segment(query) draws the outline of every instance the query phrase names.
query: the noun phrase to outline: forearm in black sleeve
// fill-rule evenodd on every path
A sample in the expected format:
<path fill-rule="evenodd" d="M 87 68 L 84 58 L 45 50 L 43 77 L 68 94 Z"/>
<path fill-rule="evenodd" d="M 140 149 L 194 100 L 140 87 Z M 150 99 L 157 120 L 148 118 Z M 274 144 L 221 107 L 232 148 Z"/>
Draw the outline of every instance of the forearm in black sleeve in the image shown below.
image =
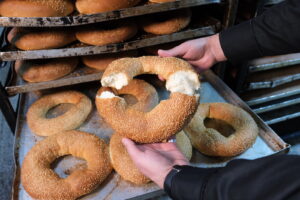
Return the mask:
<path fill-rule="evenodd" d="M 217 168 L 198 168 L 186 166 L 171 179 L 171 189 L 169 195 L 173 197 L 176 200 L 227 200 L 252 200 L 256 199 L 271 200 L 300 199 L 300 156 L 290 156 L 285 155 L 281 156 L 272 156 L 254 160 L 235 160 L 228 163 L 225 167 Z"/>
<path fill-rule="evenodd" d="M 220 43 L 225 55 L 229 61 L 238 62 L 264 56 L 268 56 L 292 53 L 300 52 L 300 0 L 286 0 L 270 8 L 260 16 L 227 29 L 220 33 Z"/>

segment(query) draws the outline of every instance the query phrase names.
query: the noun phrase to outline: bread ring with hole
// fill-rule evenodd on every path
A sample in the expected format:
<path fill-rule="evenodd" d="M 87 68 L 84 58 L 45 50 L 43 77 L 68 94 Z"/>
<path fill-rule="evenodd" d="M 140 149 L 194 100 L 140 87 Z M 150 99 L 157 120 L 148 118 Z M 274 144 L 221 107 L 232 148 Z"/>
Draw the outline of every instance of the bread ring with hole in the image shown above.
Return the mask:
<path fill-rule="evenodd" d="M 196 110 L 198 103 L 198 96 L 195 92 L 200 86 L 198 75 L 193 69 L 190 64 L 180 59 L 172 57 L 164 58 L 153 56 L 146 56 L 137 58 L 123 58 L 112 62 L 105 71 L 101 80 L 102 86 L 120 89 L 128 84 L 133 77 L 142 74 L 158 74 L 167 80 L 166 87 L 171 93 L 170 98 L 161 102 L 153 109 L 149 112 L 142 112 L 128 107 L 123 98 L 116 96 L 117 95 L 113 90 L 104 92 L 97 95 L 97 100 L 103 106 L 99 106 L 99 113 L 112 128 L 121 135 L 141 143 L 148 143 L 159 142 L 168 138 L 182 129 L 193 115 Z"/>
<path fill-rule="evenodd" d="M 72 130 L 78 128 L 86 119 L 91 111 L 92 107 L 91 101 L 88 97 L 81 93 L 76 91 L 64 91 L 60 92 L 43 96 L 31 105 L 27 113 L 27 121 L 30 129 L 37 135 L 44 136 L 48 136 L 53 135 L 59 133 L 63 131 Z M 54 118 L 46 118 L 47 112 L 52 108 L 58 105 L 65 103 L 73 104 L 74 106 L 62 115 Z"/>
<path fill-rule="evenodd" d="M 25 80 L 29 82 L 42 82 L 46 81 L 55 80 L 67 75 L 73 71 L 75 71 L 74 70 L 78 64 L 78 58 L 74 57 L 75 58 L 64 58 L 41 60 L 34 60 L 16 61 L 15 64 L 15 72 Z"/>
<path fill-rule="evenodd" d="M 9 33 L 7 37 L 8 41 L 13 45 L 22 50 L 35 50 L 48 49 L 59 48 L 67 45 L 75 41 L 76 41 L 76 39 L 75 35 L 72 30 L 67 30 L 59 28 L 44 29 L 30 28 L 22 28 L 14 27 Z"/>
<path fill-rule="evenodd" d="M 151 180 L 142 174 L 134 164 L 122 143 L 122 138 L 123 137 L 116 133 L 114 134 L 113 134 L 110 140 L 109 148 L 111 163 L 115 171 L 125 180 L 133 183 L 139 185 L 145 184 L 151 181 Z M 183 131 L 182 131 L 177 134 L 176 135 L 176 144 L 181 152 L 186 156 L 188 160 L 190 160 L 192 155 L 192 146 L 190 141 Z"/>
<path fill-rule="evenodd" d="M 76 38 L 83 43 L 90 45 L 99 45 L 97 46 L 122 42 L 127 40 L 131 38 L 136 35 L 137 31 L 137 25 L 134 23 L 130 21 L 120 20 L 121 21 L 117 21 L 108 23 L 109 22 L 100 25 L 96 25 L 91 28 L 90 26 L 81 29 L 76 32 Z"/>
<path fill-rule="evenodd" d="M 142 28 L 145 32 L 150 33 L 157 35 L 171 34 L 172 33 L 177 32 L 187 27 L 189 24 L 191 20 L 191 14 L 192 16 L 190 9 L 183 9 L 179 10 L 171 11 L 167 13 L 160 13 L 153 15 L 149 16 L 145 16 L 140 20 L 140 24 Z"/>
<path fill-rule="evenodd" d="M 131 57 L 135 57 L 139 54 L 138 53 L 137 51 L 124 51 L 126 52 L 122 52 L 110 54 L 106 54 L 102 55 L 103 54 L 98 55 L 86 56 L 82 57 L 82 61 L 84 64 L 85 65 L 89 67 L 100 71 L 104 71 L 111 62 L 120 58 Z"/>
<path fill-rule="evenodd" d="M 159 100 L 158 95 L 154 87 L 146 82 L 142 80 L 136 79 L 132 79 L 128 85 L 119 90 L 114 90 L 115 93 L 119 95 L 129 95 L 133 96 L 136 100 L 137 101 L 133 103 L 126 101 L 127 104 L 133 109 L 139 110 L 143 112 L 147 112 L 149 111 L 157 105 Z M 102 93 L 105 94 L 110 91 L 111 91 L 110 88 L 101 87 L 98 91 L 97 94 L 95 102 L 96 104 L 97 110 L 100 112 L 101 107 L 104 106 L 102 103 L 101 99 L 99 98 Z"/>
<path fill-rule="evenodd" d="M 252 146 L 254 143 L 258 134 L 258 128 L 256 123 L 252 117 L 248 113 L 242 109 L 236 106 L 226 103 L 205 103 L 199 105 L 198 109 L 190 123 L 186 126 L 185 131 L 189 136 L 194 147 L 204 154 L 211 156 L 222 156 L 226 157 L 239 155 L 240 154 Z M 225 124 L 218 128 L 216 124 L 208 128 L 205 125 L 205 118 L 219 120 L 224 122 L 232 127 L 234 132 L 227 135 L 227 137 L 225 136 L 219 131 L 217 129 L 225 129 Z"/>
<path fill-rule="evenodd" d="M 0 2 L 0 14 L 1 16 L 10 17 L 55 17 L 66 16 L 70 14 L 74 11 L 75 7 L 71 0 L 42 0 L 44 1 L 38 0 L 3 0 L 1 1 Z"/>
<path fill-rule="evenodd" d="M 21 168 L 21 180 L 25 190 L 32 197 L 36 199 L 72 200 L 91 192 L 99 186 L 99 184 L 105 180 L 112 170 L 109 157 L 108 146 L 103 140 L 94 135 L 88 133 L 72 130 L 51 136 L 37 143 L 26 155 Z M 70 154 L 76 157 L 82 158 L 87 161 L 87 168 L 75 170 L 65 179 L 59 177 L 50 167 L 52 162 L 53 162 L 58 158 Z"/>
<path fill-rule="evenodd" d="M 76 0 L 76 7 L 79 12 L 83 14 L 93 14 L 102 12 L 106 12 L 120 9 L 125 8 L 132 7 L 136 5 L 141 1 L 139 0 L 109 0 L 111 1 L 103 0 Z"/>

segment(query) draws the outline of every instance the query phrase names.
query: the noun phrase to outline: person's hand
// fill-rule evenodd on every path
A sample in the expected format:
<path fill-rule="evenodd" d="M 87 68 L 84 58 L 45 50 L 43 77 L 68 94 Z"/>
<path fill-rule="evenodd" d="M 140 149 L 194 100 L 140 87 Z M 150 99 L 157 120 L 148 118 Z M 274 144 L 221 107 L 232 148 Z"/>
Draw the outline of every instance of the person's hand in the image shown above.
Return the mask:
<path fill-rule="evenodd" d="M 221 47 L 219 38 L 219 34 L 215 35 L 187 41 L 169 50 L 159 50 L 158 55 L 162 57 L 178 57 L 184 59 L 194 66 L 195 66 L 197 71 L 201 72 L 208 69 L 218 62 L 225 61 L 227 60 Z"/>
<path fill-rule="evenodd" d="M 156 183 L 159 187 L 163 188 L 164 181 L 167 175 L 171 170 L 174 165 L 188 165 L 189 163 L 183 154 L 179 150 L 176 145 L 176 143 L 167 143 L 145 144 L 139 145 L 135 143 L 129 139 L 123 137 L 122 141 L 127 150 L 128 153 L 138 169 L 146 176 Z"/>

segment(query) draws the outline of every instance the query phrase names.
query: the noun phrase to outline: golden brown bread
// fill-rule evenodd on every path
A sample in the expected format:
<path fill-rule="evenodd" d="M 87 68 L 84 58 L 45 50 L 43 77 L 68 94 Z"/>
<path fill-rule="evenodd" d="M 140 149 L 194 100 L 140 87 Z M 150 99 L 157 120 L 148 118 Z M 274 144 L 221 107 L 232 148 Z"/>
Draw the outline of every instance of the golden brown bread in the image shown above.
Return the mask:
<path fill-rule="evenodd" d="M 131 7 L 136 5 L 141 1 L 139 0 L 108 0 L 110 1 L 104 0 L 76 0 L 76 7 L 79 12 L 85 14 L 91 14 L 103 12 L 111 11 L 119 9 Z"/>
<path fill-rule="evenodd" d="M 119 89 L 127 85 L 133 77 L 140 74 L 149 73 L 158 74 L 167 79 L 166 87 L 172 92 L 168 100 L 161 101 L 159 105 L 149 112 L 142 112 L 128 107 L 123 98 L 118 97 L 114 90 L 97 93 L 97 101 L 101 106 L 97 107 L 100 114 L 113 129 L 121 135 L 129 138 L 137 142 L 144 143 L 148 143 L 159 142 L 180 131 L 188 122 L 196 110 L 198 103 L 198 96 L 194 93 L 200 86 L 198 76 L 187 62 L 176 58 L 162 58 L 154 56 L 143 56 L 145 57 L 119 59 L 111 63 L 105 71 L 101 81 L 102 85 Z"/>
<path fill-rule="evenodd" d="M 143 175 L 137 168 L 131 159 L 126 149 L 122 143 L 122 138 L 123 137 L 116 133 L 114 134 L 113 134 L 110 140 L 109 149 L 111 161 L 111 163 L 113 167 L 116 171 L 123 179 L 131 182 L 138 185 L 145 184 L 151 181 L 150 180 L 150 179 Z M 188 160 L 190 160 L 192 156 L 192 146 L 190 141 L 183 131 L 182 131 L 176 134 L 176 144 L 181 152 L 185 155 Z"/>
<path fill-rule="evenodd" d="M 72 2 L 73 1 L 67 0 L 3 0 L 1 1 L 0 2 L 0 14 L 1 16 L 10 17 L 51 17 L 66 16 L 70 14 L 74 11 L 75 7 Z"/>
<path fill-rule="evenodd" d="M 163 13 L 159 13 L 153 16 L 145 16 L 140 20 L 140 24 L 143 30 L 146 32 L 158 35 L 169 34 L 180 31 L 181 30 L 187 27 L 191 20 L 191 16 L 192 14 L 190 9 L 180 9 L 182 10 L 169 11 L 171 12 Z"/>
<path fill-rule="evenodd" d="M 9 33 L 7 37 L 8 41 L 13 45 L 20 49 L 25 50 L 33 50 L 48 49 L 59 48 L 67 45 L 75 41 L 76 41 L 76 39 L 75 35 L 72 30 L 68 30 L 59 28 L 44 29 L 30 28 L 22 28 L 14 27 Z"/>
<path fill-rule="evenodd" d="M 139 110 L 143 112 L 147 112 L 151 110 L 157 105 L 159 100 L 158 95 L 154 87 L 148 83 L 142 80 L 137 79 L 133 79 L 128 85 L 119 90 L 114 90 L 116 94 L 121 95 L 130 95 L 134 97 L 136 99 L 135 102 L 130 102 L 125 97 L 127 105 L 129 106 L 133 109 Z M 98 111 L 103 106 L 98 95 L 105 91 L 110 91 L 109 88 L 102 87 L 98 90 L 97 95 L 95 101 Z"/>
<path fill-rule="evenodd" d="M 62 77 L 67 75 L 73 71 L 76 67 L 78 64 L 78 58 L 75 57 L 71 58 L 59 58 L 55 59 L 39 60 L 34 60 L 16 61 L 15 64 L 15 72 L 25 80 L 29 82 L 40 82 L 54 80 Z"/>
<path fill-rule="evenodd" d="M 254 120 L 247 112 L 240 108 L 230 104 L 226 103 L 205 103 L 199 105 L 198 109 L 190 123 L 185 127 L 185 131 L 189 136 L 194 147 L 204 154 L 211 156 L 234 156 L 240 154 L 252 146 L 258 134 L 258 128 Z M 208 118 L 209 119 L 214 119 L 223 121 L 222 126 L 218 126 L 215 122 L 210 122 L 210 124 L 206 124 L 204 120 Z M 228 127 L 225 131 L 226 123 L 232 127 L 234 132 L 230 132 Z"/>
<path fill-rule="evenodd" d="M 100 71 L 104 71 L 111 62 L 120 58 L 131 57 L 135 57 L 139 54 L 138 53 L 137 51 L 124 51 L 126 52 L 122 52 L 110 54 L 106 54 L 102 55 L 103 54 L 98 55 L 86 56 L 82 57 L 82 62 L 87 66 L 96 69 Z"/>
<path fill-rule="evenodd" d="M 120 20 L 122 21 L 116 21 L 99 25 L 97 25 L 91 28 L 90 26 L 81 29 L 76 32 L 76 38 L 80 41 L 86 44 L 93 45 L 103 45 L 116 43 L 125 41 L 131 38 L 136 35 L 137 31 L 137 25 L 134 23 L 130 21 Z"/>
<path fill-rule="evenodd" d="M 72 200 L 91 192 L 99 186 L 111 172 L 112 168 L 110 162 L 107 144 L 102 140 L 96 136 L 88 133 L 76 131 L 73 130 L 60 133 L 49 137 L 36 144 L 27 154 L 22 164 L 21 173 L 21 178 L 22 184 L 29 195 L 35 199 Z M 66 178 L 60 178 L 50 167 L 52 162 L 65 155 L 71 155 L 75 157 L 84 158 L 87 162 L 87 168 L 75 170 Z"/>
<path fill-rule="evenodd" d="M 27 120 L 29 127 L 33 133 L 42 136 L 48 136 L 53 135 L 59 133 L 63 131 L 72 130 L 78 128 L 86 119 L 91 111 L 92 107 L 91 101 L 88 97 L 81 93 L 76 91 L 62 91 L 64 92 L 53 93 L 55 94 L 46 95 L 42 97 L 33 103 L 29 108 L 27 115 Z M 75 105 L 62 115 L 54 118 L 47 118 L 46 115 L 49 110 L 54 107 L 58 105 L 64 103 L 74 104 Z"/>
<path fill-rule="evenodd" d="M 122 137 L 115 133 L 112 135 L 109 146 L 110 152 L 111 163 L 113 167 L 122 178 L 133 183 L 138 184 L 144 184 L 151 181 L 138 171 L 128 154 L 121 141 Z M 158 103 L 158 95 L 154 87 L 142 80 L 137 79 L 133 79 L 129 84 L 116 92 L 120 95 L 124 95 L 128 94 L 134 96 L 136 99 L 136 103 L 132 104 L 128 103 L 128 99 L 125 98 L 128 104 L 131 108 L 145 112 L 147 112 L 154 108 Z M 98 98 L 96 98 L 96 104 L 98 111 L 102 105 L 98 102 Z M 99 93 L 104 91 L 108 88 L 100 88 Z"/>
<path fill-rule="evenodd" d="M 99 98 L 98 103 L 103 106 L 98 107 L 100 114 L 111 127 L 119 134 L 140 143 L 152 143 L 159 142 L 170 137 L 181 130 L 189 121 L 193 115 L 197 107 L 198 103 L 197 97 L 173 92 L 168 100 L 161 101 L 159 105 L 149 112 L 145 113 L 128 107 L 124 99 L 118 97 L 110 98 Z M 97 96 L 101 96 L 101 94 L 97 94 Z"/>

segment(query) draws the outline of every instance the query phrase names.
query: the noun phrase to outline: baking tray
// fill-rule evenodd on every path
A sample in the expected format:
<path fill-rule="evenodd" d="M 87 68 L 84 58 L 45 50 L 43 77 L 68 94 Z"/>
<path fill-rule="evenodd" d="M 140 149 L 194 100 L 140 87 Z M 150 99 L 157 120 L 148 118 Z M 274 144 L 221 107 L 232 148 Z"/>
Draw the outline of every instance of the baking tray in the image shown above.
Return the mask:
<path fill-rule="evenodd" d="M 281 153 L 288 152 L 290 146 L 280 139 L 267 125 L 263 123 L 261 119 L 254 114 L 244 102 L 240 99 L 216 76 L 210 71 L 203 73 L 200 97 L 200 102 L 228 102 L 240 106 L 249 112 L 253 116 L 259 127 L 259 136 L 253 146 L 241 155 L 231 158 L 215 158 L 205 156 L 194 150 L 192 161 L 192 165 L 202 167 L 209 167 L 224 166 L 229 160 L 239 158 L 253 159 L 262 157 L 277 153 Z M 25 115 L 29 107 L 39 96 L 35 93 L 21 94 L 20 107 L 18 117 L 18 121 L 15 136 L 15 141 L 14 148 L 16 169 L 15 174 L 13 188 L 13 199 L 20 199 L 25 200 L 30 198 L 20 182 L 20 167 L 26 154 L 32 147 L 36 143 L 44 138 L 36 136 L 30 131 L 26 122 Z M 95 200 L 104 199 L 106 200 L 111 199 L 115 200 L 122 199 L 145 199 L 152 198 L 159 199 L 164 197 L 155 197 L 163 194 L 163 191 L 153 183 L 142 186 L 136 186 L 121 179 L 119 175 L 113 172 L 104 183 L 100 185 L 98 189 L 92 193 L 81 198 Z M 80 130 L 95 134 L 108 142 L 110 136 L 113 132 L 109 127 L 97 113 L 95 105 L 92 113 L 87 120 L 79 129 Z M 68 172 L 73 170 L 72 165 L 78 166 L 80 162 L 71 157 L 64 157 L 60 162 L 56 164 L 55 170 L 61 177 L 65 177 Z M 88 84 L 87 88 L 76 88 L 85 92 L 88 96 L 93 97 L 98 87 L 100 87 L 100 83 L 96 82 Z M 163 88 L 161 82 L 157 81 L 149 81 L 156 86 L 161 99 L 167 98 L 168 94 Z M 152 78 L 146 80 L 153 80 L 153 76 Z"/>
<path fill-rule="evenodd" d="M 221 0 L 177 0 L 177 1 L 155 4 L 150 4 L 144 5 L 128 8 L 107 12 L 95 14 L 85 15 L 72 16 L 62 17 L 0 17 L 0 26 L 9 27 L 15 26 L 26 27 L 48 27 L 71 26 L 76 26 L 89 24 L 107 21 L 125 18 L 166 11 L 175 10 L 183 8 L 192 7 L 203 5 L 214 4 L 221 3 Z"/>

